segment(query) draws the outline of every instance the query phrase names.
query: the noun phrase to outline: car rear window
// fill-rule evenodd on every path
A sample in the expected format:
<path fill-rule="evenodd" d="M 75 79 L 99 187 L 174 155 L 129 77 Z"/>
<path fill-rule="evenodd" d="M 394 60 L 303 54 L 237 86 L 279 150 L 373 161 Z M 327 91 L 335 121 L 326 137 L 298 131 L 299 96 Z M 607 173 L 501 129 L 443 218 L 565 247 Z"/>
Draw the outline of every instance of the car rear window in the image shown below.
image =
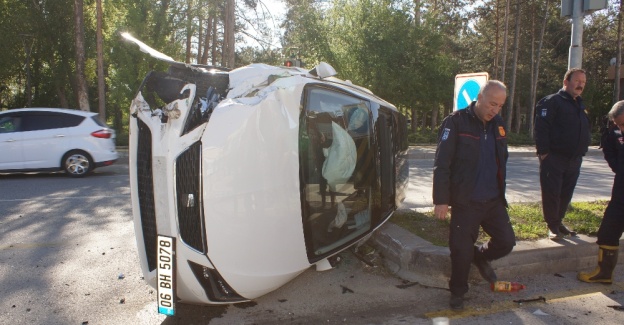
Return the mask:
<path fill-rule="evenodd" d="M 51 129 L 73 127 L 79 125 L 86 117 L 71 114 L 59 113 L 52 113 L 44 112 L 42 113 L 38 113 L 25 115 L 22 122 L 22 131 L 31 131 Z"/>
<path fill-rule="evenodd" d="M 108 124 L 107 126 L 104 122 L 103 123 L 100 119 L 98 115 L 95 115 L 90 118 L 98 125 L 102 127 L 104 127 L 108 128 Z"/>

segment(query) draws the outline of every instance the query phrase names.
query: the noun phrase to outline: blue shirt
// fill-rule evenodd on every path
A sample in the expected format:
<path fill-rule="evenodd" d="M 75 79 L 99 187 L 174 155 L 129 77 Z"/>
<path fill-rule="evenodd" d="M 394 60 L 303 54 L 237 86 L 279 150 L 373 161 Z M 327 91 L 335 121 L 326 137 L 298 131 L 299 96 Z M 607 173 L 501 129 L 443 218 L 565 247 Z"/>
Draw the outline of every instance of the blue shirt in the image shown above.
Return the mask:
<path fill-rule="evenodd" d="M 495 139 L 496 135 L 493 128 L 493 123 L 489 122 L 484 127 L 483 132 L 480 136 L 480 146 L 478 167 L 476 173 L 477 173 L 474 191 L 472 193 L 471 200 L 476 201 L 486 201 L 496 198 L 499 194 L 497 175 L 498 171 L 498 165 L 496 161 L 496 146 Z"/>

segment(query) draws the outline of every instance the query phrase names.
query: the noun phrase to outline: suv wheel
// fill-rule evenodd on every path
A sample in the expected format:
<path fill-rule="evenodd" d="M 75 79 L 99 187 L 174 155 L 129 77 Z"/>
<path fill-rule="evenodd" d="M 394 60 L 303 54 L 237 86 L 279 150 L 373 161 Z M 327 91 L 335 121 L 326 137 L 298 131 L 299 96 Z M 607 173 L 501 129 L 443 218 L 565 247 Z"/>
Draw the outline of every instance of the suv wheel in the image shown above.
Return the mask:
<path fill-rule="evenodd" d="M 62 162 L 62 166 L 65 172 L 71 177 L 83 177 L 87 175 L 93 168 L 93 163 L 91 158 L 86 152 L 78 150 L 67 152 L 63 158 Z"/>

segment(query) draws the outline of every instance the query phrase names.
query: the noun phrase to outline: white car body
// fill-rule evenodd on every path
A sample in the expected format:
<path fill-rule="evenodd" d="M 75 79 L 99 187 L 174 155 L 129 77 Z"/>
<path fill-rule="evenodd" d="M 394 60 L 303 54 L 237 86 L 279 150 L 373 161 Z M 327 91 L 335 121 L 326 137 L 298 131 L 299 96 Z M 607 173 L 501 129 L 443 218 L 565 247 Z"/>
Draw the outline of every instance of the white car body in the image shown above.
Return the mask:
<path fill-rule="evenodd" d="M 152 72 L 146 78 L 131 106 L 129 161 L 132 202 L 140 262 L 146 281 L 179 301 L 204 304 L 223 304 L 250 300 L 277 289 L 314 264 L 321 270 L 330 269 L 332 257 L 369 236 L 377 228 L 388 219 L 404 196 L 407 179 L 405 118 L 391 105 L 364 89 L 334 78 L 321 78 L 303 69 L 254 64 L 231 71 L 216 71 L 166 60 L 172 64 L 168 73 Z M 315 165 L 311 151 L 321 152 L 321 148 L 313 146 L 307 125 L 344 134 L 345 144 L 356 145 L 353 158 L 345 157 L 333 161 L 349 166 L 343 179 L 329 177 L 329 168 Z M 161 260 L 157 252 L 170 243 L 158 241 L 159 235 L 175 240 L 173 281 L 157 271 L 170 271 L 169 259 Z M 363 109 L 359 125 L 366 124 L 366 130 L 358 132 L 347 119 L 347 109 Z M 315 111 L 306 108 L 316 99 L 336 100 Z M 339 123 L 315 123 L 320 117 L 333 119 Z M 338 143 L 337 133 L 328 133 L 334 143 Z M 326 148 L 325 152 L 338 151 L 335 145 Z M 334 111 L 333 103 L 346 102 Z M 210 85 L 216 95 L 210 101 Z M 331 153 L 321 160 L 330 161 Z"/>
<path fill-rule="evenodd" d="M 85 175 L 97 167 L 110 165 L 118 159 L 118 154 L 115 147 L 115 131 L 109 128 L 97 119 L 97 114 L 78 110 L 51 108 L 24 108 L 0 112 L 0 172 L 56 171 L 65 169 L 71 176 L 80 177 Z M 95 132 L 99 137 L 94 136 Z"/>

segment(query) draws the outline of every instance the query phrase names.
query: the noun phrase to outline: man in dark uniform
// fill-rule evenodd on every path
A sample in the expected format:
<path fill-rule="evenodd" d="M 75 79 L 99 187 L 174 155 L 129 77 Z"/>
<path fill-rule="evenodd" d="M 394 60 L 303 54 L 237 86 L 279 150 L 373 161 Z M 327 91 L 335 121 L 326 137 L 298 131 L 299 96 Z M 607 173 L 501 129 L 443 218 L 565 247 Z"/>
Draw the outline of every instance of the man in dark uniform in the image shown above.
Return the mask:
<path fill-rule="evenodd" d="M 468 290 L 468 280 L 471 263 L 475 264 L 483 278 L 491 283 L 496 282 L 496 275 L 489 262 L 500 258 L 511 252 L 515 243 L 515 237 L 506 208 L 505 190 L 506 164 L 508 156 L 506 133 L 502 118 L 498 114 L 506 101 L 507 91 L 505 85 L 499 81 L 490 80 L 482 88 L 477 99 L 466 108 L 454 112 L 444 119 L 440 128 L 433 175 L 433 192 L 434 214 L 438 219 L 445 220 L 450 205 L 452 206 L 449 239 L 452 267 L 449 288 L 451 292 L 450 307 L 455 310 L 462 310 L 464 295 Z M 475 246 L 480 226 L 491 238 L 487 244 Z"/>
<path fill-rule="evenodd" d="M 538 157 L 540 162 L 540 180 L 544 218 L 549 230 L 549 238 L 557 240 L 575 233 L 566 227 L 562 222 L 569 204 L 570 204 L 579 175 L 583 156 L 587 152 L 591 139 L 589 122 L 582 99 L 580 96 L 586 84 L 586 75 L 583 69 L 574 68 L 567 71 L 564 77 L 563 88 L 556 93 L 546 96 L 537 103 L 534 127 L 534 135 Z"/>
<path fill-rule="evenodd" d="M 580 281 L 589 282 L 612 283 L 613 279 L 613 271 L 617 263 L 619 247 L 619 240 L 624 231 L 624 140 L 623 136 L 624 128 L 624 101 L 619 101 L 612 108 L 608 114 L 610 120 L 614 122 L 615 126 L 609 129 L 602 145 L 605 160 L 607 160 L 609 166 L 615 174 L 611 199 L 605 211 L 597 236 L 597 244 L 599 245 L 598 266 L 593 272 L 580 272 L 577 277 Z"/>

